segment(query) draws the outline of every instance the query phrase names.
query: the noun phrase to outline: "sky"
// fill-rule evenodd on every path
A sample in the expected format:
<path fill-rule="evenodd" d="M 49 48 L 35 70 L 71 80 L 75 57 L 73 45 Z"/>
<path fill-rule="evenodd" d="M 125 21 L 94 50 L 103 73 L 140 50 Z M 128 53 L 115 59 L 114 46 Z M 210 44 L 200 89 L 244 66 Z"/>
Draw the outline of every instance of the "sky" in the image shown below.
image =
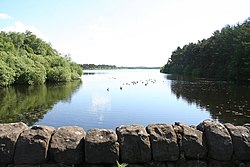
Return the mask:
<path fill-rule="evenodd" d="M 70 54 L 72 61 L 83 64 L 105 64 L 121 66 L 163 66 L 167 61 L 171 54 L 178 46 L 182 47 L 183 45 L 210 37 L 215 30 L 219 30 L 228 24 L 233 25 L 241 23 L 250 16 L 250 0 L 21 0 L 0 0 L 0 31 L 9 31 L 24 32 L 28 30 L 32 32 L 40 38 L 49 43 L 62 54 Z"/>

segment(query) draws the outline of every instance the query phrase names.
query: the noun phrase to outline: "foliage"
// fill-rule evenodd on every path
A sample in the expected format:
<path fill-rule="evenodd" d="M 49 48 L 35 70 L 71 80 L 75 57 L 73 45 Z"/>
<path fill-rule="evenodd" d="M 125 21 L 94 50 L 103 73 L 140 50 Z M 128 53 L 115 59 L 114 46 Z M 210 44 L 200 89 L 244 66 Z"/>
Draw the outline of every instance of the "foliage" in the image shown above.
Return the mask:
<path fill-rule="evenodd" d="M 233 26 L 228 25 L 223 28 L 219 31 L 215 31 L 211 37 L 197 42 L 199 43 L 190 43 L 186 45 L 181 48 L 179 47 L 173 52 L 166 65 L 161 68 L 161 72 L 167 73 L 180 74 L 191 75 L 201 77 L 214 78 L 230 80 L 246 80 L 250 79 L 250 17 L 244 23 Z"/>
<path fill-rule="evenodd" d="M 117 69 L 119 68 L 114 65 L 107 65 L 103 64 L 99 65 L 91 64 L 83 64 L 81 65 L 83 69 L 92 70 L 102 70 L 106 69 L 104 70 L 111 69 Z"/>
<path fill-rule="evenodd" d="M 125 167 L 129 164 L 123 163 L 121 164 L 117 161 L 116 160 L 117 166 L 118 167 Z"/>
<path fill-rule="evenodd" d="M 12 84 L 14 82 L 14 78 L 15 74 L 14 70 L 9 67 L 1 60 L 0 61 L 0 79 L 1 83 L 0 81 L 0 86 L 6 86 Z"/>
<path fill-rule="evenodd" d="M 148 67 L 144 66 L 128 67 L 124 66 L 118 67 L 114 65 L 107 65 L 103 64 L 99 65 L 91 64 L 81 64 L 81 67 L 85 70 L 103 70 L 118 69 L 158 69 L 161 67 Z"/>
<path fill-rule="evenodd" d="M 7 86 L 13 84 L 27 84 L 32 85 L 41 84 L 47 81 L 54 82 L 61 82 L 70 81 L 74 79 L 78 79 L 82 75 L 82 71 L 81 67 L 77 64 L 73 62 L 68 58 L 60 56 L 60 55 L 50 44 L 45 42 L 27 30 L 25 33 L 10 32 L 8 33 L 2 31 L 0 34 L 0 87 Z"/>

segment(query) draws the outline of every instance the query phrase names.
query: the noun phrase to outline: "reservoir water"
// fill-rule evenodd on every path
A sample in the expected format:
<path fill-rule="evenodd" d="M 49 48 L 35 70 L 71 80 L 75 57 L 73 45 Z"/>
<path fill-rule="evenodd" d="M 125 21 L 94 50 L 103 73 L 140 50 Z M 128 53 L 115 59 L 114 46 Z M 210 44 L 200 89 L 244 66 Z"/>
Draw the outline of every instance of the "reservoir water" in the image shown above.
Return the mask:
<path fill-rule="evenodd" d="M 224 123 L 229 122 L 238 125 L 250 122 L 250 85 L 246 85 L 233 84 L 220 81 L 211 81 L 199 79 L 190 79 L 164 74 L 155 69 L 145 70 L 93 70 L 89 71 L 85 70 L 81 80 L 67 83 L 39 85 L 37 86 L 16 86 L 0 89 L 0 123 L 22 121 L 30 125 L 38 124 L 41 125 L 49 125 L 55 127 L 76 125 L 82 127 L 86 130 L 93 128 L 108 128 L 113 129 L 120 125 L 140 124 L 145 126 L 149 124 L 158 123 L 167 123 L 182 122 L 191 125 L 196 125 L 205 119 L 210 118 Z"/>

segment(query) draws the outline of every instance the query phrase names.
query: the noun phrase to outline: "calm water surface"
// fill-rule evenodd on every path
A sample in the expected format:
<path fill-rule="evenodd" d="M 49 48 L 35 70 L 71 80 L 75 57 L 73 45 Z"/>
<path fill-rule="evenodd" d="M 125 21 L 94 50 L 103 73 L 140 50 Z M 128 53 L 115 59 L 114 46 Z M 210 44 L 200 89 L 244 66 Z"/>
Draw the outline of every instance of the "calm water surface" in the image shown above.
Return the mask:
<path fill-rule="evenodd" d="M 50 84 L 31 87 L 19 86 L 0 89 L 0 122 L 11 122 L 22 121 L 30 125 L 36 124 L 43 125 L 48 125 L 56 127 L 71 125 L 81 126 L 86 130 L 92 128 L 109 128 L 113 129 L 120 125 L 140 124 L 145 126 L 152 123 L 168 123 L 181 122 L 196 125 L 205 119 L 210 118 L 223 122 L 230 122 L 234 124 L 242 124 L 250 122 L 250 85 L 238 85 L 215 81 L 199 80 L 192 80 L 159 73 L 159 70 L 109 70 L 95 71 L 91 71 L 85 71 L 81 81 L 72 82 L 64 84 Z"/>

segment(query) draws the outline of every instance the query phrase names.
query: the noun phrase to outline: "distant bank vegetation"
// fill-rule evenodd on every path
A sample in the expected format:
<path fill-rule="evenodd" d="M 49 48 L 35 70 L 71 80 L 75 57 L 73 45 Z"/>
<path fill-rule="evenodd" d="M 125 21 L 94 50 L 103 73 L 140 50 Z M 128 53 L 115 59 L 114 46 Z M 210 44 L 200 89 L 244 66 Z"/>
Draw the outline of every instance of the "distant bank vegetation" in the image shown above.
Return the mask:
<path fill-rule="evenodd" d="M 41 84 L 45 82 L 60 82 L 69 81 L 78 78 L 82 75 L 82 71 L 81 67 L 77 64 L 71 61 L 67 56 L 63 57 L 48 43 L 45 42 L 27 30 L 25 33 L 10 32 L 8 33 L 4 32 L 0 32 L 0 87 L 2 87 L 14 84 L 27 84 L 32 85 L 37 84 Z"/>
<path fill-rule="evenodd" d="M 249 18 L 241 24 L 238 24 L 234 26 L 227 25 L 219 31 L 215 31 L 211 37 L 197 42 L 199 43 L 190 43 L 186 45 L 181 48 L 179 47 L 173 52 L 166 65 L 161 68 L 161 72 L 166 73 L 191 75 L 199 77 L 213 78 L 229 80 L 250 80 L 250 18 Z"/>
<path fill-rule="evenodd" d="M 103 64 L 99 65 L 93 64 L 81 64 L 81 67 L 85 70 L 100 70 L 113 69 L 117 69 L 119 68 L 114 65 L 107 65 Z"/>
<path fill-rule="evenodd" d="M 81 64 L 81 67 L 85 70 L 102 70 L 117 69 L 160 69 L 160 67 L 147 67 L 143 66 L 131 67 L 123 67 L 125 66 L 118 67 L 114 65 L 107 65 L 103 64 L 99 65 L 91 64 Z"/>

